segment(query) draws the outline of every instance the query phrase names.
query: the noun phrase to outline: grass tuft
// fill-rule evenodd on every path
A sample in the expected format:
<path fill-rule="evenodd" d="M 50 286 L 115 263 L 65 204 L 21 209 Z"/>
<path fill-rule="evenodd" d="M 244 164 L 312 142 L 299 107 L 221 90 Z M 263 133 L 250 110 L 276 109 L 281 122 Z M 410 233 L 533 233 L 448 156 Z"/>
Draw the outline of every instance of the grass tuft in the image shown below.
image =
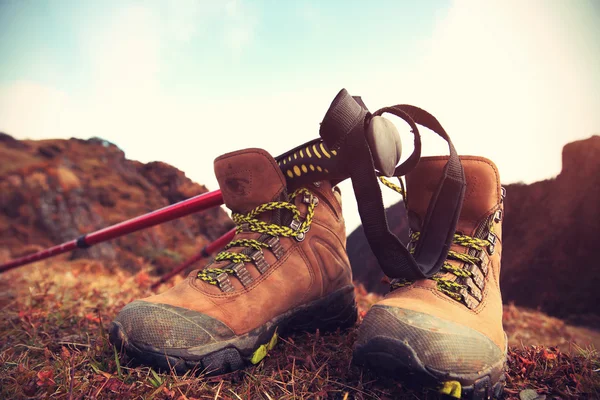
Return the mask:
<path fill-rule="evenodd" d="M 119 399 L 125 398 L 170 399 L 435 399 L 440 397 L 435 391 L 425 388 L 411 388 L 399 381 L 381 378 L 351 364 L 352 345 L 356 336 L 356 329 L 330 333 L 307 333 L 291 337 L 281 337 L 276 347 L 256 366 L 219 377 L 207 377 L 191 371 L 180 377 L 172 373 L 159 373 L 148 367 L 136 366 L 125 356 L 121 356 L 108 340 L 107 329 L 109 323 L 123 306 L 134 299 L 150 295 L 148 270 L 133 276 L 105 269 L 100 263 L 79 261 L 57 264 L 39 263 L 5 274 L 0 284 L 0 398 L 21 399 L 29 398 L 78 399 L 88 398 Z M 504 318 L 510 342 L 506 393 L 508 399 L 518 399 L 523 390 L 530 389 L 549 398 L 600 398 L 600 358 L 593 345 L 597 336 L 582 336 L 587 332 L 577 330 L 540 313 L 507 305 Z M 380 297 L 366 292 L 359 286 L 356 291 L 361 320 L 366 312 Z"/>

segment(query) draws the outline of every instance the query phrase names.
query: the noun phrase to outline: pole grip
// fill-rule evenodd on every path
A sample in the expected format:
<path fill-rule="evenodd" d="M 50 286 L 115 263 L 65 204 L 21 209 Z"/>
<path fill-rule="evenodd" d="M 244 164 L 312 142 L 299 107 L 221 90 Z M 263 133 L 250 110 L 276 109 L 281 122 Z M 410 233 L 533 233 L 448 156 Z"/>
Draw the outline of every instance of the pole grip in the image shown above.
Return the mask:
<path fill-rule="evenodd" d="M 324 180 L 341 180 L 346 179 L 349 175 L 338 161 L 339 157 L 337 151 L 329 149 L 325 143 L 321 140 L 317 139 L 304 144 L 293 149 L 277 157 L 276 160 L 286 179 L 289 184 L 300 184 Z"/>

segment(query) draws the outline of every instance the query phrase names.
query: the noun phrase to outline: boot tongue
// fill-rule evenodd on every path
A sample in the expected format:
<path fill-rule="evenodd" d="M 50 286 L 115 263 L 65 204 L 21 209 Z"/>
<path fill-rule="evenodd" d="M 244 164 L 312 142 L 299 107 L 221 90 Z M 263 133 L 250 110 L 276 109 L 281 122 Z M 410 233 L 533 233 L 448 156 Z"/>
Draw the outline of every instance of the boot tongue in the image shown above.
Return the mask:
<path fill-rule="evenodd" d="M 253 148 L 225 154 L 215 159 L 214 166 L 215 174 L 221 190 L 225 204 L 231 211 L 238 213 L 247 213 L 258 206 L 271 201 L 277 200 L 286 195 L 286 181 L 275 159 L 264 150 Z"/>
<path fill-rule="evenodd" d="M 460 156 L 464 170 L 467 184 L 463 205 L 456 230 L 468 234 L 472 234 L 483 218 L 489 214 L 500 202 L 501 192 L 499 177 L 497 168 L 491 161 L 482 157 L 466 156 Z M 408 206 L 410 218 L 410 228 L 415 231 L 420 231 L 432 197 L 436 190 L 442 175 L 448 157 L 423 157 L 415 169 L 406 175 L 407 186 Z"/>

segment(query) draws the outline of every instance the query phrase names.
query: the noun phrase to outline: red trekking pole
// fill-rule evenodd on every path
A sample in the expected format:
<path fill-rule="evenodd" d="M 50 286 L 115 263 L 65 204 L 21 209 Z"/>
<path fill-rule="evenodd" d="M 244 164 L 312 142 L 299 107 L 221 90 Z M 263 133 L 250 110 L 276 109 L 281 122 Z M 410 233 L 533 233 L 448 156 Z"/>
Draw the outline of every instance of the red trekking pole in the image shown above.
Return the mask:
<path fill-rule="evenodd" d="M 80 248 L 84 249 L 96 244 L 166 222 L 197 212 L 212 208 L 223 204 L 223 199 L 220 190 L 205 193 L 132 219 L 120 223 L 79 237 L 79 238 L 49 248 L 36 253 L 12 260 L 7 263 L 0 266 L 0 273 L 13 269 L 26 264 L 42 260 Z"/>
<path fill-rule="evenodd" d="M 203 258 L 207 257 L 223 247 L 233 239 L 236 230 L 234 228 L 213 242 L 206 246 L 197 254 L 190 258 L 180 265 L 163 276 L 157 281 L 151 285 L 151 289 L 154 289 L 174 276 L 185 270 L 189 267 Z"/>

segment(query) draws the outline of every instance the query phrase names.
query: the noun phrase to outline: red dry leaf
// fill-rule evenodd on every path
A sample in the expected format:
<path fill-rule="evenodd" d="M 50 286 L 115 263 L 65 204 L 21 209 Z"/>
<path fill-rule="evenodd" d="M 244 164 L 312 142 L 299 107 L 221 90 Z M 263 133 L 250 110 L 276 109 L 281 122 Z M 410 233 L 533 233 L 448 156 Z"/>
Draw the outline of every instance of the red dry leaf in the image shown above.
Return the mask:
<path fill-rule="evenodd" d="M 85 319 L 86 319 L 89 321 L 96 323 L 100 323 L 100 319 L 97 315 L 92 313 L 89 313 L 85 315 Z"/>
<path fill-rule="evenodd" d="M 54 355 L 53 354 L 47 346 L 45 349 L 44 347 L 44 357 L 48 360 L 52 359 Z"/>
<path fill-rule="evenodd" d="M 109 378 L 105 386 L 106 389 L 111 391 L 115 393 L 120 393 L 121 389 L 129 387 L 119 380 L 114 378 Z"/>
<path fill-rule="evenodd" d="M 61 351 L 61 358 L 62 356 L 63 360 L 66 360 L 70 358 L 70 353 L 68 349 L 64 346 L 62 346 Z"/>
<path fill-rule="evenodd" d="M 53 370 L 41 370 L 43 371 L 39 371 L 37 375 L 38 379 L 37 384 L 39 386 L 48 386 L 55 385 L 55 382 L 53 378 Z"/>
<path fill-rule="evenodd" d="M 518 356 L 521 362 L 527 366 L 530 365 L 535 365 L 535 362 L 532 361 L 525 358 L 521 356 Z"/>
<path fill-rule="evenodd" d="M 151 280 L 149 274 L 145 271 L 141 271 L 135 276 L 134 280 L 137 285 L 141 286 L 145 286 L 149 285 Z"/>
<path fill-rule="evenodd" d="M 551 360 L 555 360 L 557 357 L 557 355 L 548 351 L 546 350 L 548 349 L 543 349 L 543 351 L 542 356 L 543 356 L 545 360 L 549 361 Z"/>

